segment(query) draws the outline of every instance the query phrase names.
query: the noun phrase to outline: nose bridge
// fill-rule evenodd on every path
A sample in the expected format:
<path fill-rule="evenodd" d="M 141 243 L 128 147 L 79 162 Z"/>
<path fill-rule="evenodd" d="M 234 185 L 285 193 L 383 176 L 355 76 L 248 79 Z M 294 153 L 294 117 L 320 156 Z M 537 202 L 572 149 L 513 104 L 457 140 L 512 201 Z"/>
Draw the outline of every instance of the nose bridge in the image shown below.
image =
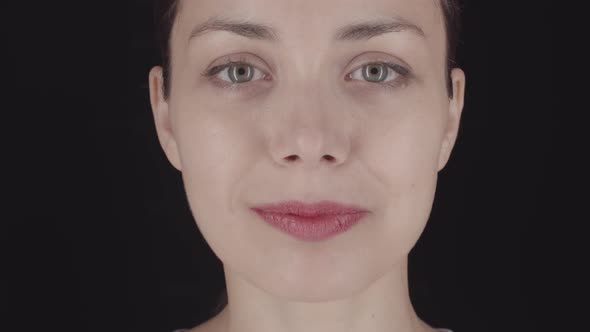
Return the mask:
<path fill-rule="evenodd" d="M 316 117 L 320 115 L 321 108 L 320 106 L 329 96 L 325 95 L 324 91 L 326 87 L 327 79 L 321 72 L 320 56 L 317 55 L 317 51 L 301 49 L 291 53 L 283 64 L 279 74 L 279 87 L 280 93 L 279 100 L 282 100 L 282 111 L 298 113 L 299 116 L 311 116 Z"/>
<path fill-rule="evenodd" d="M 307 93 L 305 94 L 313 93 L 315 94 L 319 92 L 319 84 L 327 81 L 321 78 L 325 75 L 321 72 L 323 68 L 322 64 L 323 56 L 321 49 L 310 47 L 301 46 L 295 51 L 290 52 L 289 59 L 283 69 L 283 78 L 286 84 L 291 85 L 294 91 L 299 91 Z"/>
<path fill-rule="evenodd" d="M 295 98 L 295 102 L 303 102 L 310 106 L 314 105 L 319 106 L 323 103 L 331 100 L 330 92 L 334 89 L 333 85 L 337 83 L 334 77 L 330 76 L 334 73 L 326 69 L 330 68 L 327 62 L 325 49 L 320 46 L 300 44 L 293 44 L 284 64 L 280 78 L 286 89 L 287 94 Z M 305 43 L 305 39 L 301 39 L 301 43 Z"/>
<path fill-rule="evenodd" d="M 335 103 L 334 97 L 330 95 L 330 90 L 329 85 L 332 80 L 324 76 L 320 69 L 319 60 L 315 61 L 311 61 L 299 60 L 293 67 L 290 74 L 285 75 L 283 82 L 282 93 L 284 97 L 284 111 L 290 114 L 289 117 L 295 122 L 307 127 L 324 127 L 325 123 L 332 115 L 330 114 Z"/>
<path fill-rule="evenodd" d="M 288 106 L 289 107 L 306 113 L 310 112 L 317 116 L 321 115 L 323 108 L 321 105 L 328 101 L 330 97 L 325 92 L 325 85 L 321 78 L 317 77 L 320 75 L 309 72 L 306 74 L 299 74 L 290 78 L 285 84 L 286 94 L 292 98 L 291 101 L 292 105 Z"/>

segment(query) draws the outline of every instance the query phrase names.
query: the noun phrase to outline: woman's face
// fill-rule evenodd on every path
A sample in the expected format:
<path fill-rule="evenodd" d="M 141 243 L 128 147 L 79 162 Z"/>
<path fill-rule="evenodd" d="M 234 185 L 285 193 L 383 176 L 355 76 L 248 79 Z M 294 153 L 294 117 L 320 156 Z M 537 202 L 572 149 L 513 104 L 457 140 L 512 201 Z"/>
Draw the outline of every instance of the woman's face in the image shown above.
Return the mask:
<path fill-rule="evenodd" d="M 463 101 L 464 74 L 458 68 L 452 73 L 455 98 L 449 100 L 445 86 L 445 35 L 442 11 L 436 0 L 376 0 L 368 1 L 316 0 L 182 0 L 171 38 L 172 68 L 171 93 L 168 101 L 161 98 L 161 68 L 154 68 L 150 75 L 151 99 L 159 140 L 170 162 L 181 171 L 190 207 L 202 234 L 226 268 L 272 294 L 308 301 L 342 297 L 362 289 L 403 261 L 423 231 L 431 210 L 438 172 L 446 163 L 455 140 Z M 359 205 L 371 211 L 364 219 L 347 232 L 321 242 L 306 242 L 287 235 L 266 223 L 250 209 L 255 205 L 287 200 L 311 202 L 329 200 Z M 191 35 L 195 27 L 211 18 L 262 24 L 273 29 L 271 34 L 261 29 L 241 29 L 242 34 L 212 29 Z M 408 25 L 368 38 L 366 34 L 380 32 L 377 28 L 345 33 L 342 26 L 394 18 Z M 223 65 L 227 59 L 247 64 L 218 71 L 209 77 L 201 75 L 216 66 Z M 393 64 L 391 68 L 378 66 L 376 62 Z"/>

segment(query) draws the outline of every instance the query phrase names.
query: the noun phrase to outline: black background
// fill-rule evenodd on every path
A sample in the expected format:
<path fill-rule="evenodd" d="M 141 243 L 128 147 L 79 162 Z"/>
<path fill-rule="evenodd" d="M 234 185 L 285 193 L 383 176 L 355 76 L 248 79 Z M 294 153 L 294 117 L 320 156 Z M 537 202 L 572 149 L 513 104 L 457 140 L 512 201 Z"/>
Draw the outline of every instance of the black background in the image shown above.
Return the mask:
<path fill-rule="evenodd" d="M 151 1 L 138 1 L 80 2 L 18 1 L 3 9 L 3 45 L 9 88 L 5 90 L 3 132 L 9 145 L 4 152 L 6 181 L 10 193 L 3 224 L 2 297 L 11 307 L 1 322 L 0 330 L 43 328 L 53 331 L 163 331 L 192 326 L 206 319 L 218 292 L 224 287 L 221 266 L 194 224 L 183 190 L 180 174 L 169 164 L 158 143 L 148 99 L 147 73 L 159 60 L 153 39 Z M 448 165 L 440 174 L 437 195 L 429 224 L 410 256 L 411 295 L 419 315 L 434 326 L 452 328 L 455 332 L 536 331 L 545 324 L 538 314 L 537 287 L 530 272 L 534 259 L 535 226 L 548 219 L 546 182 L 551 181 L 547 169 L 547 156 L 551 148 L 550 121 L 552 82 L 550 76 L 552 52 L 548 1 L 521 2 L 507 1 L 466 1 L 458 62 L 467 74 L 466 101 L 458 140 Z"/>

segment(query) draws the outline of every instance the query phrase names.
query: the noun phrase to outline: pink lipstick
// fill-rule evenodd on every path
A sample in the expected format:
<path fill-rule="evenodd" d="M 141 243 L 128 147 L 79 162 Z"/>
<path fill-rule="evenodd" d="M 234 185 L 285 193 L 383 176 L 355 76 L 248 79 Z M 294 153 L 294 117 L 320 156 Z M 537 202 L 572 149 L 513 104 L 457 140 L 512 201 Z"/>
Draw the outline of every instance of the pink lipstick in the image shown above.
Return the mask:
<path fill-rule="evenodd" d="M 322 201 L 315 203 L 306 203 L 298 201 L 286 201 L 258 206 L 251 208 L 265 221 L 283 231 L 301 240 L 308 241 L 319 241 L 324 240 L 346 231 L 363 218 L 369 211 L 360 207 L 329 201 Z"/>

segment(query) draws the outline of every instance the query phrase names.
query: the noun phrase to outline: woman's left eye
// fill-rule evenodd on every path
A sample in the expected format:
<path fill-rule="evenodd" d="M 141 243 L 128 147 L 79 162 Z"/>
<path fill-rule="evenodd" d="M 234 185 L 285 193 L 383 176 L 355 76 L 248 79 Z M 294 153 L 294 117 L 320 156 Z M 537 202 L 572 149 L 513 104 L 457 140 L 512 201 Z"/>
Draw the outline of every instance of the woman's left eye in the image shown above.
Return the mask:
<path fill-rule="evenodd" d="M 347 76 L 348 79 L 352 79 L 363 80 L 374 83 L 378 83 L 390 85 L 395 85 L 409 74 L 409 70 L 399 65 L 392 63 L 377 62 L 375 63 L 370 63 L 362 66 Z M 391 83 L 385 83 L 387 82 L 393 82 Z"/>

